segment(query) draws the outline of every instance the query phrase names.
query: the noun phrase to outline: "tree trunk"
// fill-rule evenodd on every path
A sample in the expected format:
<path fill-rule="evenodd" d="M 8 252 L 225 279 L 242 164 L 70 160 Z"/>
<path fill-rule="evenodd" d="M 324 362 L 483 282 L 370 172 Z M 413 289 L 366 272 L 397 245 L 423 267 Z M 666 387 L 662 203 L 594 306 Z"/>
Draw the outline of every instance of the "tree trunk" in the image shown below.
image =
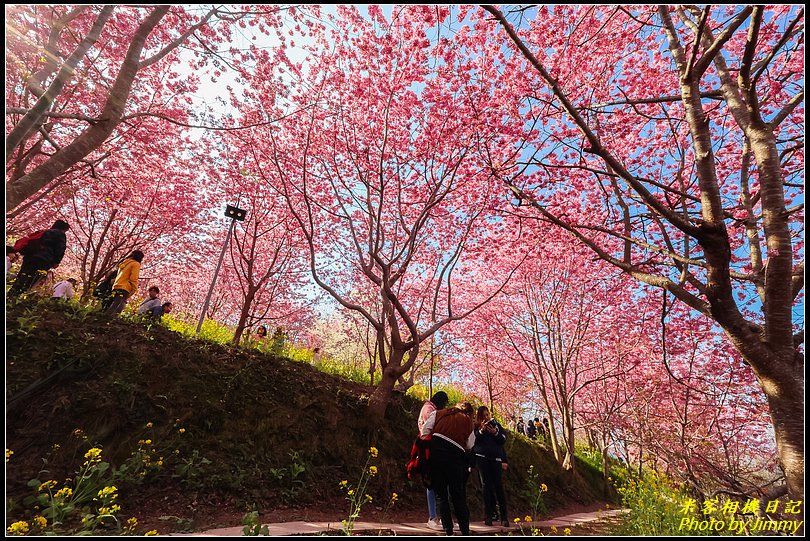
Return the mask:
<path fill-rule="evenodd" d="M 244 331 L 249 313 L 252 306 L 255 295 L 259 288 L 249 284 L 247 295 L 245 296 L 237 326 L 234 333 L 234 337 L 232 341 L 233 345 L 238 345 L 240 341 Z"/>
<path fill-rule="evenodd" d="M 390 402 L 394 387 L 401 373 L 399 367 L 391 365 L 390 363 L 382 372 L 380 381 L 370 398 L 368 408 L 368 419 L 371 424 L 378 424 L 383 422 L 388 405 Z M 398 356 L 402 357 L 401 351 Z M 392 356 L 395 354 L 392 350 Z"/>
<path fill-rule="evenodd" d="M 756 373 L 766 395 L 774 428 L 780 465 L 784 472 L 790 499 L 797 500 L 804 500 L 804 380 L 801 374 L 801 365 L 798 365 L 798 375 L 789 370 L 773 371 L 767 377 Z"/>

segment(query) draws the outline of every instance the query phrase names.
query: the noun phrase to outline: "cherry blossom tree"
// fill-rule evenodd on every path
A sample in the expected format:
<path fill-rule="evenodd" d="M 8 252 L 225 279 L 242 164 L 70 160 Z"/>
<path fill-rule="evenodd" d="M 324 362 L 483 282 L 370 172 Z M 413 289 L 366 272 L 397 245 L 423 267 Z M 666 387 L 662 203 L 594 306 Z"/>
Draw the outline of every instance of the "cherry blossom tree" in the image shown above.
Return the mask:
<path fill-rule="evenodd" d="M 292 7 L 258 6 L 245 10 L 218 7 L 148 6 L 16 5 L 7 7 L 6 117 L 7 211 L 11 212 L 26 204 L 46 196 L 73 171 L 91 179 L 95 167 L 115 152 L 114 146 L 102 147 L 134 121 L 148 116 L 187 127 L 225 129 L 221 120 L 213 124 L 199 123 L 191 117 L 192 93 L 198 89 L 203 68 L 212 65 L 214 82 L 228 66 L 243 65 L 249 70 L 252 53 L 225 46 L 232 38 L 234 29 L 251 27 L 263 34 L 286 23 L 280 14 L 293 12 Z"/>
<path fill-rule="evenodd" d="M 413 366 L 419 357 L 420 345 L 448 323 L 463 318 L 489 300 L 503 282 L 504 273 L 484 268 L 484 239 L 498 236 L 508 241 L 507 222 L 499 221 L 497 206 L 503 202 L 485 161 L 487 156 L 499 156 L 504 148 L 501 136 L 476 108 L 488 101 L 488 87 L 460 78 L 457 64 L 463 62 L 449 40 L 440 40 L 434 48 L 426 35 L 447 12 L 445 8 L 402 7 L 389 22 L 375 6 L 369 6 L 369 19 L 364 19 L 354 7 L 337 6 L 338 16 L 330 21 L 331 29 L 322 26 L 311 29 L 307 69 L 288 59 L 282 64 L 298 81 L 285 101 L 294 112 L 265 132 L 264 168 L 272 171 L 309 248 L 311 274 L 316 283 L 345 308 L 360 313 L 375 329 L 381 378 L 370 400 L 370 419 L 382 419 L 394 386 Z M 281 106 L 276 93 L 266 87 L 275 79 L 261 72 L 252 82 L 248 96 L 266 112 Z M 472 284 L 474 275 L 480 283 L 475 293 L 461 285 Z M 498 117 L 497 102 L 487 114 Z"/>
<path fill-rule="evenodd" d="M 804 271 L 801 209 L 803 188 L 803 9 L 793 6 L 704 6 L 619 7 L 615 6 L 558 6 L 537 8 L 534 20 L 521 10 L 509 16 L 494 6 L 485 6 L 486 14 L 477 25 L 477 43 L 489 43 L 488 55 L 501 63 L 512 90 L 533 102 L 520 122 L 533 121 L 522 148 L 529 149 L 499 171 L 504 182 L 539 218 L 566 230 L 599 256 L 643 283 L 662 288 L 698 313 L 712 318 L 752 368 L 767 399 L 790 497 L 802 499 L 804 472 L 804 389 L 801 320 L 795 319 L 793 308 L 802 291 Z M 505 57 L 505 42 L 515 54 Z"/>

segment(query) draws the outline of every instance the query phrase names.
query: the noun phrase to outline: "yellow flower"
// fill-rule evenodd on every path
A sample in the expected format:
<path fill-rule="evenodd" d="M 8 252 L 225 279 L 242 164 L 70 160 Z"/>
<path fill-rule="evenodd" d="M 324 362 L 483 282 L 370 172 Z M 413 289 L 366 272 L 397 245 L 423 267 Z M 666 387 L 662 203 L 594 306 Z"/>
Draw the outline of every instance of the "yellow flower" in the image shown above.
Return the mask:
<path fill-rule="evenodd" d="M 116 495 L 117 488 L 114 486 L 106 486 L 98 492 L 98 498 L 110 497 L 114 499 L 118 496 Z"/>
<path fill-rule="evenodd" d="M 517 518 L 514 518 L 514 523 L 520 523 L 521 519 L 519 517 L 515 517 Z"/>
<path fill-rule="evenodd" d="M 69 498 L 73 493 L 72 489 L 68 488 L 69 487 L 65 487 L 56 492 L 56 493 L 53 498 Z"/>
<path fill-rule="evenodd" d="M 148 536 L 157 536 L 158 534 L 157 530 L 150 530 L 143 535 Z"/>
<path fill-rule="evenodd" d="M 370 466 L 369 469 L 369 474 L 372 476 L 376 475 L 378 471 L 376 466 Z"/>
<path fill-rule="evenodd" d="M 374 458 L 376 458 L 378 455 L 378 449 L 375 447 L 371 447 L 369 450 L 369 454 Z"/>
<path fill-rule="evenodd" d="M 87 460 L 86 464 L 89 463 L 99 462 L 101 459 L 101 449 L 94 447 L 87 451 L 84 456 Z"/>
<path fill-rule="evenodd" d="M 41 516 L 37 516 L 33 518 L 33 522 L 41 529 L 46 527 L 47 525 L 47 520 L 45 517 Z"/>
<path fill-rule="evenodd" d="M 350 489 L 347 494 L 350 496 L 351 496 L 355 493 L 354 489 Z"/>
<path fill-rule="evenodd" d="M 558 530 L 556 526 L 551 526 L 551 531 L 556 534 L 558 533 Z"/>
<path fill-rule="evenodd" d="M 564 529 L 564 533 L 567 537 L 567 535 L 571 535 L 572 532 L 570 528 L 566 528 Z"/>
<path fill-rule="evenodd" d="M 151 428 L 153 427 L 153 423 L 152 422 L 148 422 L 146 425 L 146 428 Z"/>
<path fill-rule="evenodd" d="M 184 428 L 180 428 L 179 431 L 180 434 L 182 434 L 186 432 L 186 429 Z"/>
<path fill-rule="evenodd" d="M 10 449 L 6 448 L 6 462 L 8 462 L 11 456 L 11 455 L 15 454 Z"/>
<path fill-rule="evenodd" d="M 369 502 L 373 501 L 373 497 L 367 494 L 365 495 L 365 499 L 368 503 Z"/>
<path fill-rule="evenodd" d="M 524 517 L 524 521 L 527 522 L 532 522 L 532 517 L 529 515 L 528 515 Z"/>
<path fill-rule="evenodd" d="M 87 438 L 85 434 L 82 429 L 77 428 L 72 432 L 72 436 L 73 436 L 78 439 L 85 439 Z"/>
<path fill-rule="evenodd" d="M 138 521 L 136 517 L 130 517 L 126 522 L 126 527 L 132 529 L 138 524 Z"/>
<path fill-rule="evenodd" d="M 12 524 L 7 529 L 8 533 L 15 535 L 25 535 L 29 530 L 29 524 L 25 521 L 19 521 Z"/>
<path fill-rule="evenodd" d="M 542 493 L 544 493 L 548 491 L 548 488 L 546 484 L 544 483 L 543 482 L 540 486 L 540 489 Z"/>
<path fill-rule="evenodd" d="M 346 487 L 348 483 L 347 480 L 343 480 L 339 483 L 339 487 L 341 488 L 345 488 Z"/>
<path fill-rule="evenodd" d="M 49 490 L 57 485 L 57 482 L 54 480 L 51 480 L 44 482 L 39 486 L 38 491 L 38 492 L 49 491 Z"/>
<path fill-rule="evenodd" d="M 391 503 L 392 503 L 396 502 L 398 498 L 398 494 L 395 492 L 393 492 L 391 498 Z"/>

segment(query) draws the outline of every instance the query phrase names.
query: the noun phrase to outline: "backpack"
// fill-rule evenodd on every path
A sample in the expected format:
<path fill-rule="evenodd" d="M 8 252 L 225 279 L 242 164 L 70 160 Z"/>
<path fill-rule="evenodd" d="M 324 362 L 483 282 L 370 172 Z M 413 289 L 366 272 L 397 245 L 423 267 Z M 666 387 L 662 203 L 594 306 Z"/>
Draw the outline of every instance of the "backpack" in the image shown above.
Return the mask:
<path fill-rule="evenodd" d="M 40 244 L 39 240 L 46 231 L 47 230 L 41 230 L 29 234 L 21 238 L 14 244 L 13 249 L 14 251 L 23 255 L 24 256 L 35 253 Z"/>
<path fill-rule="evenodd" d="M 113 282 L 116 275 L 112 274 L 97 285 L 93 292 L 93 296 L 97 298 L 103 298 L 107 297 L 111 294 L 112 290 Z"/>
<path fill-rule="evenodd" d="M 426 488 L 431 488 L 429 456 L 430 458 L 430 447 L 432 435 L 427 435 L 423 437 L 418 436 L 413 443 L 410 458 L 406 465 L 407 475 L 410 480 L 421 480 Z"/>

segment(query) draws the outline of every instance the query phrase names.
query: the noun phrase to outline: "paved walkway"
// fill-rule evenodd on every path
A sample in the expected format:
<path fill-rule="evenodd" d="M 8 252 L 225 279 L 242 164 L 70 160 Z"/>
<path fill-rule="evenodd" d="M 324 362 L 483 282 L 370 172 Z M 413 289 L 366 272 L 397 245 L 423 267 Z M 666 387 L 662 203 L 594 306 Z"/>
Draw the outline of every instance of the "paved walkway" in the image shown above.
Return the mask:
<path fill-rule="evenodd" d="M 494 526 L 487 526 L 479 521 L 471 524 L 471 535 L 491 535 L 521 530 L 521 525 L 525 532 L 533 527 L 540 528 L 548 528 L 555 526 L 562 531 L 565 528 L 616 516 L 627 511 L 620 509 L 571 514 L 542 521 L 527 523 L 513 524 L 508 527 Z M 342 526 L 341 521 L 331 522 L 307 522 L 301 521 L 282 523 L 272 523 L 266 524 L 270 536 L 299 535 L 316 535 L 326 532 L 341 530 Z M 427 528 L 424 523 L 403 523 L 355 522 L 354 531 L 369 531 L 380 530 L 393 531 L 393 535 L 410 535 L 414 536 L 437 535 L 444 535 L 444 531 L 437 531 Z M 242 536 L 243 525 L 234 527 L 222 528 L 192 534 L 168 534 L 174 536 Z"/>

